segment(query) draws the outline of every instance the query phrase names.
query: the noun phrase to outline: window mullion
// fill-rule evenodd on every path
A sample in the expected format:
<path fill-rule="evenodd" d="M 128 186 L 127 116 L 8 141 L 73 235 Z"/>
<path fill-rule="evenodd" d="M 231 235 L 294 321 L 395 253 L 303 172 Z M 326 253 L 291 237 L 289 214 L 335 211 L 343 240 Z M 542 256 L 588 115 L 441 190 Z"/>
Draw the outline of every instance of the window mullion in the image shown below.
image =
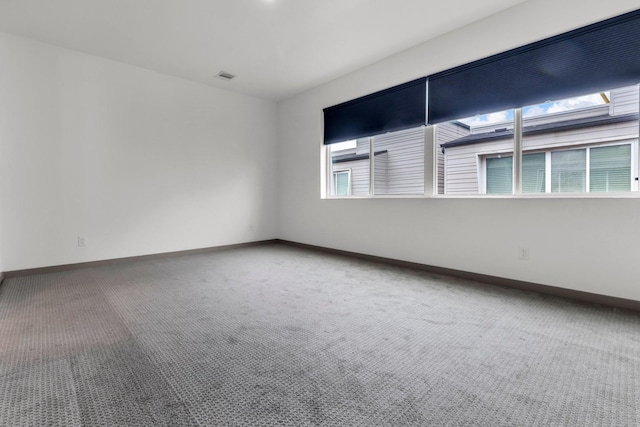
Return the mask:
<path fill-rule="evenodd" d="M 631 191 L 639 191 L 638 184 L 638 163 L 640 163 L 640 154 L 638 148 L 638 141 L 631 143 Z M 638 127 L 640 127 L 640 121 L 638 121 Z"/>
<path fill-rule="evenodd" d="M 522 121 L 522 109 L 517 107 L 514 111 L 514 144 L 513 167 L 513 192 L 516 196 L 522 194 Z"/>
<path fill-rule="evenodd" d="M 375 194 L 375 189 L 374 162 L 375 153 L 374 152 L 374 137 L 369 137 L 369 195 L 372 196 Z"/>
<path fill-rule="evenodd" d="M 632 165 L 635 169 L 633 172 L 632 177 L 633 182 L 632 185 L 632 192 L 635 188 L 635 191 L 640 191 L 639 175 L 640 173 L 640 120 L 638 122 L 638 136 L 636 144 L 632 144 L 632 151 L 635 146 L 636 154 L 637 155 L 633 156 Z M 637 86 L 637 91 L 639 92 L 638 103 L 638 109 L 640 112 L 640 83 Z"/>
<path fill-rule="evenodd" d="M 551 153 L 552 152 L 548 151 L 545 154 L 545 193 L 550 193 L 551 191 L 551 172 L 552 174 L 551 167 Z"/>
<path fill-rule="evenodd" d="M 333 166 L 331 150 L 331 145 L 325 145 L 325 166 L 326 186 L 325 184 L 326 197 L 331 197 L 334 193 L 332 192 L 333 184 Z"/>
<path fill-rule="evenodd" d="M 585 192 L 590 192 L 590 174 L 591 176 L 590 157 L 591 151 L 589 147 L 588 147 L 584 150 L 586 150 L 586 154 L 585 158 L 586 158 L 585 164 L 586 169 L 585 178 Z"/>
<path fill-rule="evenodd" d="M 432 125 L 424 128 L 424 196 L 431 197 L 437 194 L 437 164 L 436 139 L 437 125 Z"/>

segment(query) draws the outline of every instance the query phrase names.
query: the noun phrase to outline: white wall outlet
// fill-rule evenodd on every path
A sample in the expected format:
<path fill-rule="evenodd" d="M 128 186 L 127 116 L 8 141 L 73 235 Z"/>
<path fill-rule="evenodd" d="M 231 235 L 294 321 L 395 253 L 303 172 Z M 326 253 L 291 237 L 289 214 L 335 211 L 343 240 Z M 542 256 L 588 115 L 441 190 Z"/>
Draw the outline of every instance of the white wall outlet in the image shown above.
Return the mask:
<path fill-rule="evenodd" d="M 521 260 L 529 260 L 530 253 L 528 247 L 518 247 L 518 258 Z"/>
<path fill-rule="evenodd" d="M 88 245 L 88 241 L 86 237 L 84 236 L 78 236 L 77 243 L 78 247 L 84 247 Z"/>

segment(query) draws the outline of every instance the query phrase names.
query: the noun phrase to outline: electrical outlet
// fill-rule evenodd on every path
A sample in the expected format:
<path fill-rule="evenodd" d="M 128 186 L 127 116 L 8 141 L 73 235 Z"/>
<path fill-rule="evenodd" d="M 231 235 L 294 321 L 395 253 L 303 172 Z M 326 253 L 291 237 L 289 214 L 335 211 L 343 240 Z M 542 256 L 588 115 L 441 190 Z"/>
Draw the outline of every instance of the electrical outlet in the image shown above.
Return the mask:
<path fill-rule="evenodd" d="M 530 253 L 528 247 L 518 247 L 518 258 L 521 260 L 529 260 Z"/>
<path fill-rule="evenodd" d="M 84 247 L 88 245 L 88 242 L 86 237 L 82 236 L 78 236 L 78 238 L 77 243 L 78 247 Z"/>

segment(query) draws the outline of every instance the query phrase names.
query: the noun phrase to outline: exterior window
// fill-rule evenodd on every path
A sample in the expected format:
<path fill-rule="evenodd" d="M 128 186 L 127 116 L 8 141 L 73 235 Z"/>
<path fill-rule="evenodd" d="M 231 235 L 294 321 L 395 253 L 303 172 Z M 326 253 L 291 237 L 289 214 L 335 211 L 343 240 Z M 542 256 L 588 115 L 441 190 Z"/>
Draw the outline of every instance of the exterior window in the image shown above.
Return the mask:
<path fill-rule="evenodd" d="M 328 176 L 329 180 L 329 185 L 328 194 L 333 197 L 343 196 L 365 196 L 369 194 L 369 149 L 368 138 L 353 140 L 328 145 L 328 151 L 331 161 L 331 168 Z"/>
<path fill-rule="evenodd" d="M 551 165 L 552 171 L 551 180 L 552 192 L 626 192 L 631 191 L 631 144 L 598 147 L 592 147 L 584 149 L 551 152 Z"/>
<path fill-rule="evenodd" d="M 506 157 L 487 158 L 486 162 L 486 194 L 512 194 L 512 182 L 513 160 L 512 156 Z"/>
<path fill-rule="evenodd" d="M 522 177 L 522 193 L 569 192 L 573 193 L 586 192 L 626 192 L 631 191 L 631 157 L 632 149 L 631 144 L 592 147 L 570 150 L 561 150 L 542 153 L 523 154 Z M 511 154 L 505 156 L 486 158 L 486 194 L 511 194 L 513 166 Z M 550 189 L 547 190 L 546 182 L 550 182 Z M 551 164 L 547 169 L 547 162 Z"/>
<path fill-rule="evenodd" d="M 523 154 L 522 163 L 522 193 L 544 193 L 546 190 L 546 157 L 545 153 L 532 153 L 530 154 Z"/>
<path fill-rule="evenodd" d="M 551 192 L 582 192 L 586 191 L 586 149 L 575 150 L 557 151 L 551 153 Z"/>
<path fill-rule="evenodd" d="M 486 194 L 512 194 L 513 170 L 513 157 L 510 155 L 494 158 L 486 158 Z M 522 176 L 523 184 L 523 193 L 545 193 L 545 153 L 523 154 L 523 172 Z"/>
<path fill-rule="evenodd" d="M 333 172 L 333 180 L 332 195 L 337 196 L 346 196 L 350 195 L 351 180 L 350 179 L 350 171 L 339 171 Z"/>
<path fill-rule="evenodd" d="M 590 192 L 627 192 L 631 190 L 631 144 L 623 145 L 593 148 L 590 151 Z"/>

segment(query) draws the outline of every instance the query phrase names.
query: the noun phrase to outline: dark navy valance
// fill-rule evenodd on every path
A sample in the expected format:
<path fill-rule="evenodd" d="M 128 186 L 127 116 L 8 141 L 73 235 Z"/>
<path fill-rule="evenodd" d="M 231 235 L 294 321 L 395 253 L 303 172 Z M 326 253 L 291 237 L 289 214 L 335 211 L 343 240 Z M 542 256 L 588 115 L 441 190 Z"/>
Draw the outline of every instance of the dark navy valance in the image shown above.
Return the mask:
<path fill-rule="evenodd" d="M 429 76 L 429 107 L 428 122 L 432 124 L 482 114 L 570 97 L 633 84 L 640 83 L 640 9 L 632 12 L 518 48 Z"/>
<path fill-rule="evenodd" d="M 416 80 L 337 105 L 324 109 L 324 144 L 331 144 L 353 139 L 406 129 L 426 124 L 426 78 L 421 78 Z"/>

